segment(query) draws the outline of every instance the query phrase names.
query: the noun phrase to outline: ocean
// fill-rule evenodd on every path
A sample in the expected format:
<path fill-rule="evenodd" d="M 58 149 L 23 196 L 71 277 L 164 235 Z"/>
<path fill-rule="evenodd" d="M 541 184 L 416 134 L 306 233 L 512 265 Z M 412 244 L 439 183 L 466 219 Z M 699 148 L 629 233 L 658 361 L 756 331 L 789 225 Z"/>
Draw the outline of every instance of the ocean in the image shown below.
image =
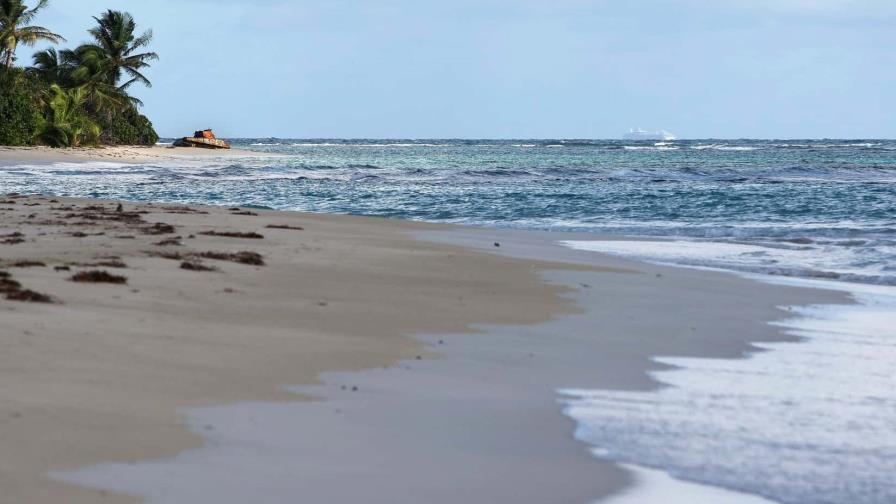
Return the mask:
<path fill-rule="evenodd" d="M 286 155 L 277 159 L 253 158 L 136 165 L 105 163 L 1 167 L 3 189 L 22 192 L 43 192 L 66 195 L 268 207 L 280 209 L 343 213 L 491 226 L 589 232 L 604 235 L 651 237 L 680 240 L 683 247 L 698 243 L 701 254 L 681 253 L 669 260 L 780 275 L 828 278 L 896 286 L 896 141 L 861 140 L 781 141 L 689 141 L 636 143 L 617 141 L 557 140 L 302 140 L 244 139 L 233 142 L 236 147 Z"/>
<path fill-rule="evenodd" d="M 667 142 L 635 142 L 592 140 L 382 140 L 237 139 L 233 146 L 282 157 L 214 158 L 129 165 L 113 162 L 0 166 L 0 191 L 241 206 L 365 215 L 510 228 L 587 232 L 613 240 L 579 240 L 562 245 L 681 266 L 730 270 L 766 282 L 781 282 L 848 291 L 856 301 L 854 305 L 789 307 L 793 317 L 779 324 L 803 341 L 760 345 L 765 351 L 737 360 L 655 358 L 675 368 L 653 374 L 664 387 L 652 392 L 558 390 L 558 401 L 578 424 L 577 437 L 593 446 L 595 455 L 635 467 L 660 470 L 680 479 L 743 492 L 786 503 L 896 503 L 896 309 L 896 140 L 694 140 Z"/>

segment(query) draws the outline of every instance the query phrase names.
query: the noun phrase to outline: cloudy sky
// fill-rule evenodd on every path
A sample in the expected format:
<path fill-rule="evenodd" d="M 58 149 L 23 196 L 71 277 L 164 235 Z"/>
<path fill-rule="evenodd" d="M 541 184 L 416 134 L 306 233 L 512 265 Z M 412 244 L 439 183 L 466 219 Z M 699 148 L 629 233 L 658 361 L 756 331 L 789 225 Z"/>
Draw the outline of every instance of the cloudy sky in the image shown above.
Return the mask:
<path fill-rule="evenodd" d="M 617 138 L 630 127 L 665 128 L 687 138 L 896 138 L 896 0 L 392 0 L 372 1 L 350 0 L 54 0 L 37 22 L 64 34 L 71 44 L 83 41 L 92 18 L 106 8 L 129 10 L 142 26 L 155 29 L 154 49 L 162 56 L 148 73 L 155 87 L 136 91 L 162 136 L 175 136 L 213 125 L 224 136 L 324 138 Z M 28 60 L 31 49 L 23 47 L 21 57 Z"/>

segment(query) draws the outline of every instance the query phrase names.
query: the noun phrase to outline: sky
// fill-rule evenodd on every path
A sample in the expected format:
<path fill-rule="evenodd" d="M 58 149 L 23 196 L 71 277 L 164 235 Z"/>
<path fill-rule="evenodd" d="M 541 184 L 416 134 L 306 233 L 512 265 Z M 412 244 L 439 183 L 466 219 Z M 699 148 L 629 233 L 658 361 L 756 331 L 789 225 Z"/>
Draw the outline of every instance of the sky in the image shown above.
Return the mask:
<path fill-rule="evenodd" d="M 162 137 L 182 136 L 210 126 L 223 137 L 340 138 L 618 138 L 630 128 L 666 129 L 684 138 L 896 138 L 896 1 L 890 0 L 343 0 L 54 0 L 35 22 L 66 36 L 69 46 L 85 41 L 92 18 L 108 8 L 131 11 L 141 28 L 154 29 L 153 48 L 161 57 L 147 73 L 154 87 L 134 90 Z M 29 61 L 33 48 L 20 48 L 20 62 Z"/>

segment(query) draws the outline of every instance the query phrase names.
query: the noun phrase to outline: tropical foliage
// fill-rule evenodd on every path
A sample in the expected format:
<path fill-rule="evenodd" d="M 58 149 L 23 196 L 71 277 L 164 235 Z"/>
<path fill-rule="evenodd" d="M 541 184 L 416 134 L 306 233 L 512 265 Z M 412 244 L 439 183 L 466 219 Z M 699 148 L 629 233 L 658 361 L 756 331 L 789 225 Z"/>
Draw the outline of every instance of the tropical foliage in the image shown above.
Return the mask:
<path fill-rule="evenodd" d="M 17 47 L 43 41 L 58 43 L 64 39 L 44 28 L 28 25 L 39 11 L 47 6 L 48 0 L 39 0 L 35 7 L 28 9 L 21 0 L 0 0 L 0 56 L 4 64 L 0 69 L 0 144 L 15 145 L 34 143 L 60 147 L 105 144 L 153 144 L 159 139 L 150 121 L 138 111 L 143 102 L 128 93 L 135 84 L 152 86 L 144 72 L 157 57 L 156 53 L 145 50 L 152 40 L 152 31 L 137 33 L 137 24 L 131 15 L 125 12 L 109 10 L 94 18 L 96 25 L 88 30 L 91 41 L 71 49 L 48 48 L 33 55 L 33 66 L 22 70 L 13 66 Z"/>
<path fill-rule="evenodd" d="M 34 98 L 35 92 L 29 88 L 29 84 L 23 75 L 16 75 L 12 72 L 0 72 L 0 145 L 20 146 L 32 144 L 33 136 L 41 116 L 40 110 Z"/>
<path fill-rule="evenodd" d="M 94 144 L 98 143 L 101 132 L 100 126 L 89 117 L 85 108 L 88 92 L 85 86 L 69 89 L 63 89 L 57 84 L 52 84 L 45 94 L 44 101 L 46 109 L 40 121 L 35 135 L 38 140 L 47 145 L 54 147 L 62 147 L 67 146 L 78 147 L 85 144 Z"/>

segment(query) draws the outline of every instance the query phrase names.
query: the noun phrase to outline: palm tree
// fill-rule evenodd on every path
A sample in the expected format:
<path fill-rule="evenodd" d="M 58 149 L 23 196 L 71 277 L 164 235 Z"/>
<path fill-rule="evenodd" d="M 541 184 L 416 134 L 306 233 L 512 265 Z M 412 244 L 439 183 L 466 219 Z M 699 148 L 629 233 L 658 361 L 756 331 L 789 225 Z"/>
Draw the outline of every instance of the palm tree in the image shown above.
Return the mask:
<path fill-rule="evenodd" d="M 11 68 L 18 44 L 23 44 L 31 46 L 40 41 L 48 41 L 52 43 L 58 43 L 65 40 L 62 36 L 52 32 L 46 28 L 38 26 L 27 26 L 35 17 L 40 10 L 47 6 L 50 0 L 39 0 L 36 6 L 30 9 L 24 5 L 22 0 L 0 0 L 0 54 L 5 60 L 5 68 Z"/>
<path fill-rule="evenodd" d="M 36 140 L 53 147 L 77 147 L 87 144 L 94 145 L 98 142 L 102 132 L 100 126 L 88 117 L 84 108 L 88 98 L 88 92 L 83 86 L 66 90 L 53 83 L 46 92 L 45 101 L 45 114 L 35 134 Z"/>
<path fill-rule="evenodd" d="M 124 91 L 134 83 L 139 82 L 151 88 L 151 83 L 140 71 L 150 66 L 149 61 L 158 60 L 158 55 L 154 52 L 147 52 L 137 53 L 139 49 L 146 47 L 151 41 L 153 37 L 152 31 L 148 30 L 139 36 L 135 36 L 136 24 L 132 16 L 126 12 L 108 10 L 99 17 L 93 17 L 99 25 L 89 30 L 96 43 L 91 45 L 83 46 L 78 50 L 90 48 L 102 56 L 107 74 L 107 83 Z M 124 73 L 130 78 L 119 86 Z"/>
<path fill-rule="evenodd" d="M 67 68 L 63 59 L 57 51 L 53 48 L 49 48 L 33 54 L 33 67 L 27 70 L 39 76 L 47 83 L 61 83 L 64 78 L 64 73 Z"/>
<path fill-rule="evenodd" d="M 93 45 L 83 45 L 73 50 L 64 50 L 59 58 L 68 70 L 63 73 L 63 81 L 68 82 L 71 87 L 83 87 L 87 92 L 87 105 L 90 110 L 109 118 L 115 113 L 124 110 L 129 104 L 132 106 L 143 105 L 139 99 L 129 96 L 123 87 L 116 87 L 108 78 L 109 71 L 108 59 L 101 49 Z"/>

